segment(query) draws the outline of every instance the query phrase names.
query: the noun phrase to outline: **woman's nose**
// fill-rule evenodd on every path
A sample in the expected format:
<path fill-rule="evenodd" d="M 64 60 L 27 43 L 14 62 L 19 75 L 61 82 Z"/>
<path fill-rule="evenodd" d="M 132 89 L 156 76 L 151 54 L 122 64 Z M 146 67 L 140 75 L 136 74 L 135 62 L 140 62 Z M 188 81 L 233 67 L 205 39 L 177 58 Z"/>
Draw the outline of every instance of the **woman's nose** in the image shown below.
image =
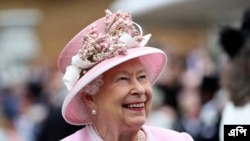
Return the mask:
<path fill-rule="evenodd" d="M 132 81 L 131 86 L 131 92 L 129 93 L 134 94 L 140 95 L 145 93 L 145 89 L 143 85 L 144 84 L 139 83 L 141 82 L 139 81 L 136 79 Z"/>

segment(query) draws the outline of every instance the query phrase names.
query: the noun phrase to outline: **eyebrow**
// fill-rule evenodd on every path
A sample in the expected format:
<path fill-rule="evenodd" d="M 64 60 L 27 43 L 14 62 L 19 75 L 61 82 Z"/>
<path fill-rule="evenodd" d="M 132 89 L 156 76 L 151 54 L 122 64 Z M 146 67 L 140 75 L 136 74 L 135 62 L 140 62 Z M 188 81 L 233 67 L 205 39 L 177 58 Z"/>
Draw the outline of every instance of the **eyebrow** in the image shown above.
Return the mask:
<path fill-rule="evenodd" d="M 122 75 L 129 75 L 133 74 L 125 69 L 119 69 L 121 70 L 117 70 L 113 72 L 109 78 L 110 81 L 114 81 L 117 76 Z M 136 75 L 143 73 L 145 73 L 148 78 L 150 78 L 150 73 L 144 68 L 140 68 L 137 72 L 136 70 Z"/>
<path fill-rule="evenodd" d="M 127 74 L 131 75 L 132 73 L 128 71 L 124 70 L 119 70 L 115 72 L 118 74 Z M 148 74 L 146 70 L 147 69 L 142 68 L 144 69 L 140 69 L 140 70 L 135 73 L 137 74 L 144 73 Z"/>

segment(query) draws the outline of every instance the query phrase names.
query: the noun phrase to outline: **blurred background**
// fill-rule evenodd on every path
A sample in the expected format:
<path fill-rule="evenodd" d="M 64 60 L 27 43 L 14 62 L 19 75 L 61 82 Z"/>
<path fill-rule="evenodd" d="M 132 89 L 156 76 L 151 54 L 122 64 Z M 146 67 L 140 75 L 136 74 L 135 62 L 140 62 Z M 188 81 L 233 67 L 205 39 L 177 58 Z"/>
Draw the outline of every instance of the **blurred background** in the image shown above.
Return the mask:
<path fill-rule="evenodd" d="M 83 28 L 99 18 L 105 15 L 104 9 L 109 9 L 114 12 L 120 9 L 133 14 L 134 21 L 141 25 L 144 30 L 144 34 L 150 33 L 153 35 L 148 45 L 163 49 L 168 54 L 168 64 L 166 70 L 154 88 L 155 94 L 152 112 L 147 123 L 148 124 L 190 133 L 196 141 L 214 141 L 219 140 L 219 128 L 221 113 L 228 97 L 220 86 L 220 70 L 225 59 L 219 46 L 218 40 L 219 32 L 222 26 L 227 25 L 239 27 L 241 23 L 244 10 L 250 6 L 250 0 L 152 0 L 47 0 L 0 0 L 0 122 L 0 141 L 57 141 L 83 127 L 72 126 L 65 123 L 61 116 L 60 108 L 64 97 L 67 92 L 61 80 L 62 75 L 57 69 L 57 58 L 61 50 L 71 38 Z"/>

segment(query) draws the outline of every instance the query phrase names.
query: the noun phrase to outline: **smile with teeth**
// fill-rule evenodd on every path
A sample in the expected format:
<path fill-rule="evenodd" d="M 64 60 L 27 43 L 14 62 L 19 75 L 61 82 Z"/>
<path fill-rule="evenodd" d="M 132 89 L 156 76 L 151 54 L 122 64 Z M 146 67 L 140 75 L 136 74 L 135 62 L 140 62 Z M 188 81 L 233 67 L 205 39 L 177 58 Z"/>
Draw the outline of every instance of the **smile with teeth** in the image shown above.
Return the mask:
<path fill-rule="evenodd" d="M 144 105 L 146 104 L 142 103 L 137 103 L 135 104 L 129 104 L 123 105 L 123 107 L 131 109 L 144 108 Z"/>

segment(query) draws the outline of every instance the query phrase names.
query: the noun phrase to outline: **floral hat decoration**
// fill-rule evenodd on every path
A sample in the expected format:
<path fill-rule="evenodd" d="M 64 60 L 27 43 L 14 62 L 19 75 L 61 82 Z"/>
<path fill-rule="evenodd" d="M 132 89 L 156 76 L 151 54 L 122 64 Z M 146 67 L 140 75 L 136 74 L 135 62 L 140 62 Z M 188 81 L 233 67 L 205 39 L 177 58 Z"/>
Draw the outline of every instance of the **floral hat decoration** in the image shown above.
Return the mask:
<path fill-rule="evenodd" d="M 62 108 L 62 115 L 67 122 L 74 125 L 83 125 L 92 123 L 91 113 L 91 109 L 89 109 L 81 99 L 81 94 L 87 94 L 81 90 L 87 87 L 94 80 L 108 70 L 124 62 L 134 58 L 140 58 L 143 64 L 148 70 L 150 72 L 152 84 L 154 84 L 162 72 L 165 67 L 167 59 L 165 53 L 157 48 L 145 46 L 151 36 L 151 34 L 143 36 L 141 27 L 133 21 L 130 13 L 122 12 L 120 10 L 113 14 L 110 10 L 105 10 L 106 16 L 94 22 L 82 30 L 72 38 L 59 55 L 58 62 L 58 69 L 64 74 L 63 79 L 64 83 L 69 91 L 64 100 Z M 90 92 L 89 94 L 95 94 Z"/>

